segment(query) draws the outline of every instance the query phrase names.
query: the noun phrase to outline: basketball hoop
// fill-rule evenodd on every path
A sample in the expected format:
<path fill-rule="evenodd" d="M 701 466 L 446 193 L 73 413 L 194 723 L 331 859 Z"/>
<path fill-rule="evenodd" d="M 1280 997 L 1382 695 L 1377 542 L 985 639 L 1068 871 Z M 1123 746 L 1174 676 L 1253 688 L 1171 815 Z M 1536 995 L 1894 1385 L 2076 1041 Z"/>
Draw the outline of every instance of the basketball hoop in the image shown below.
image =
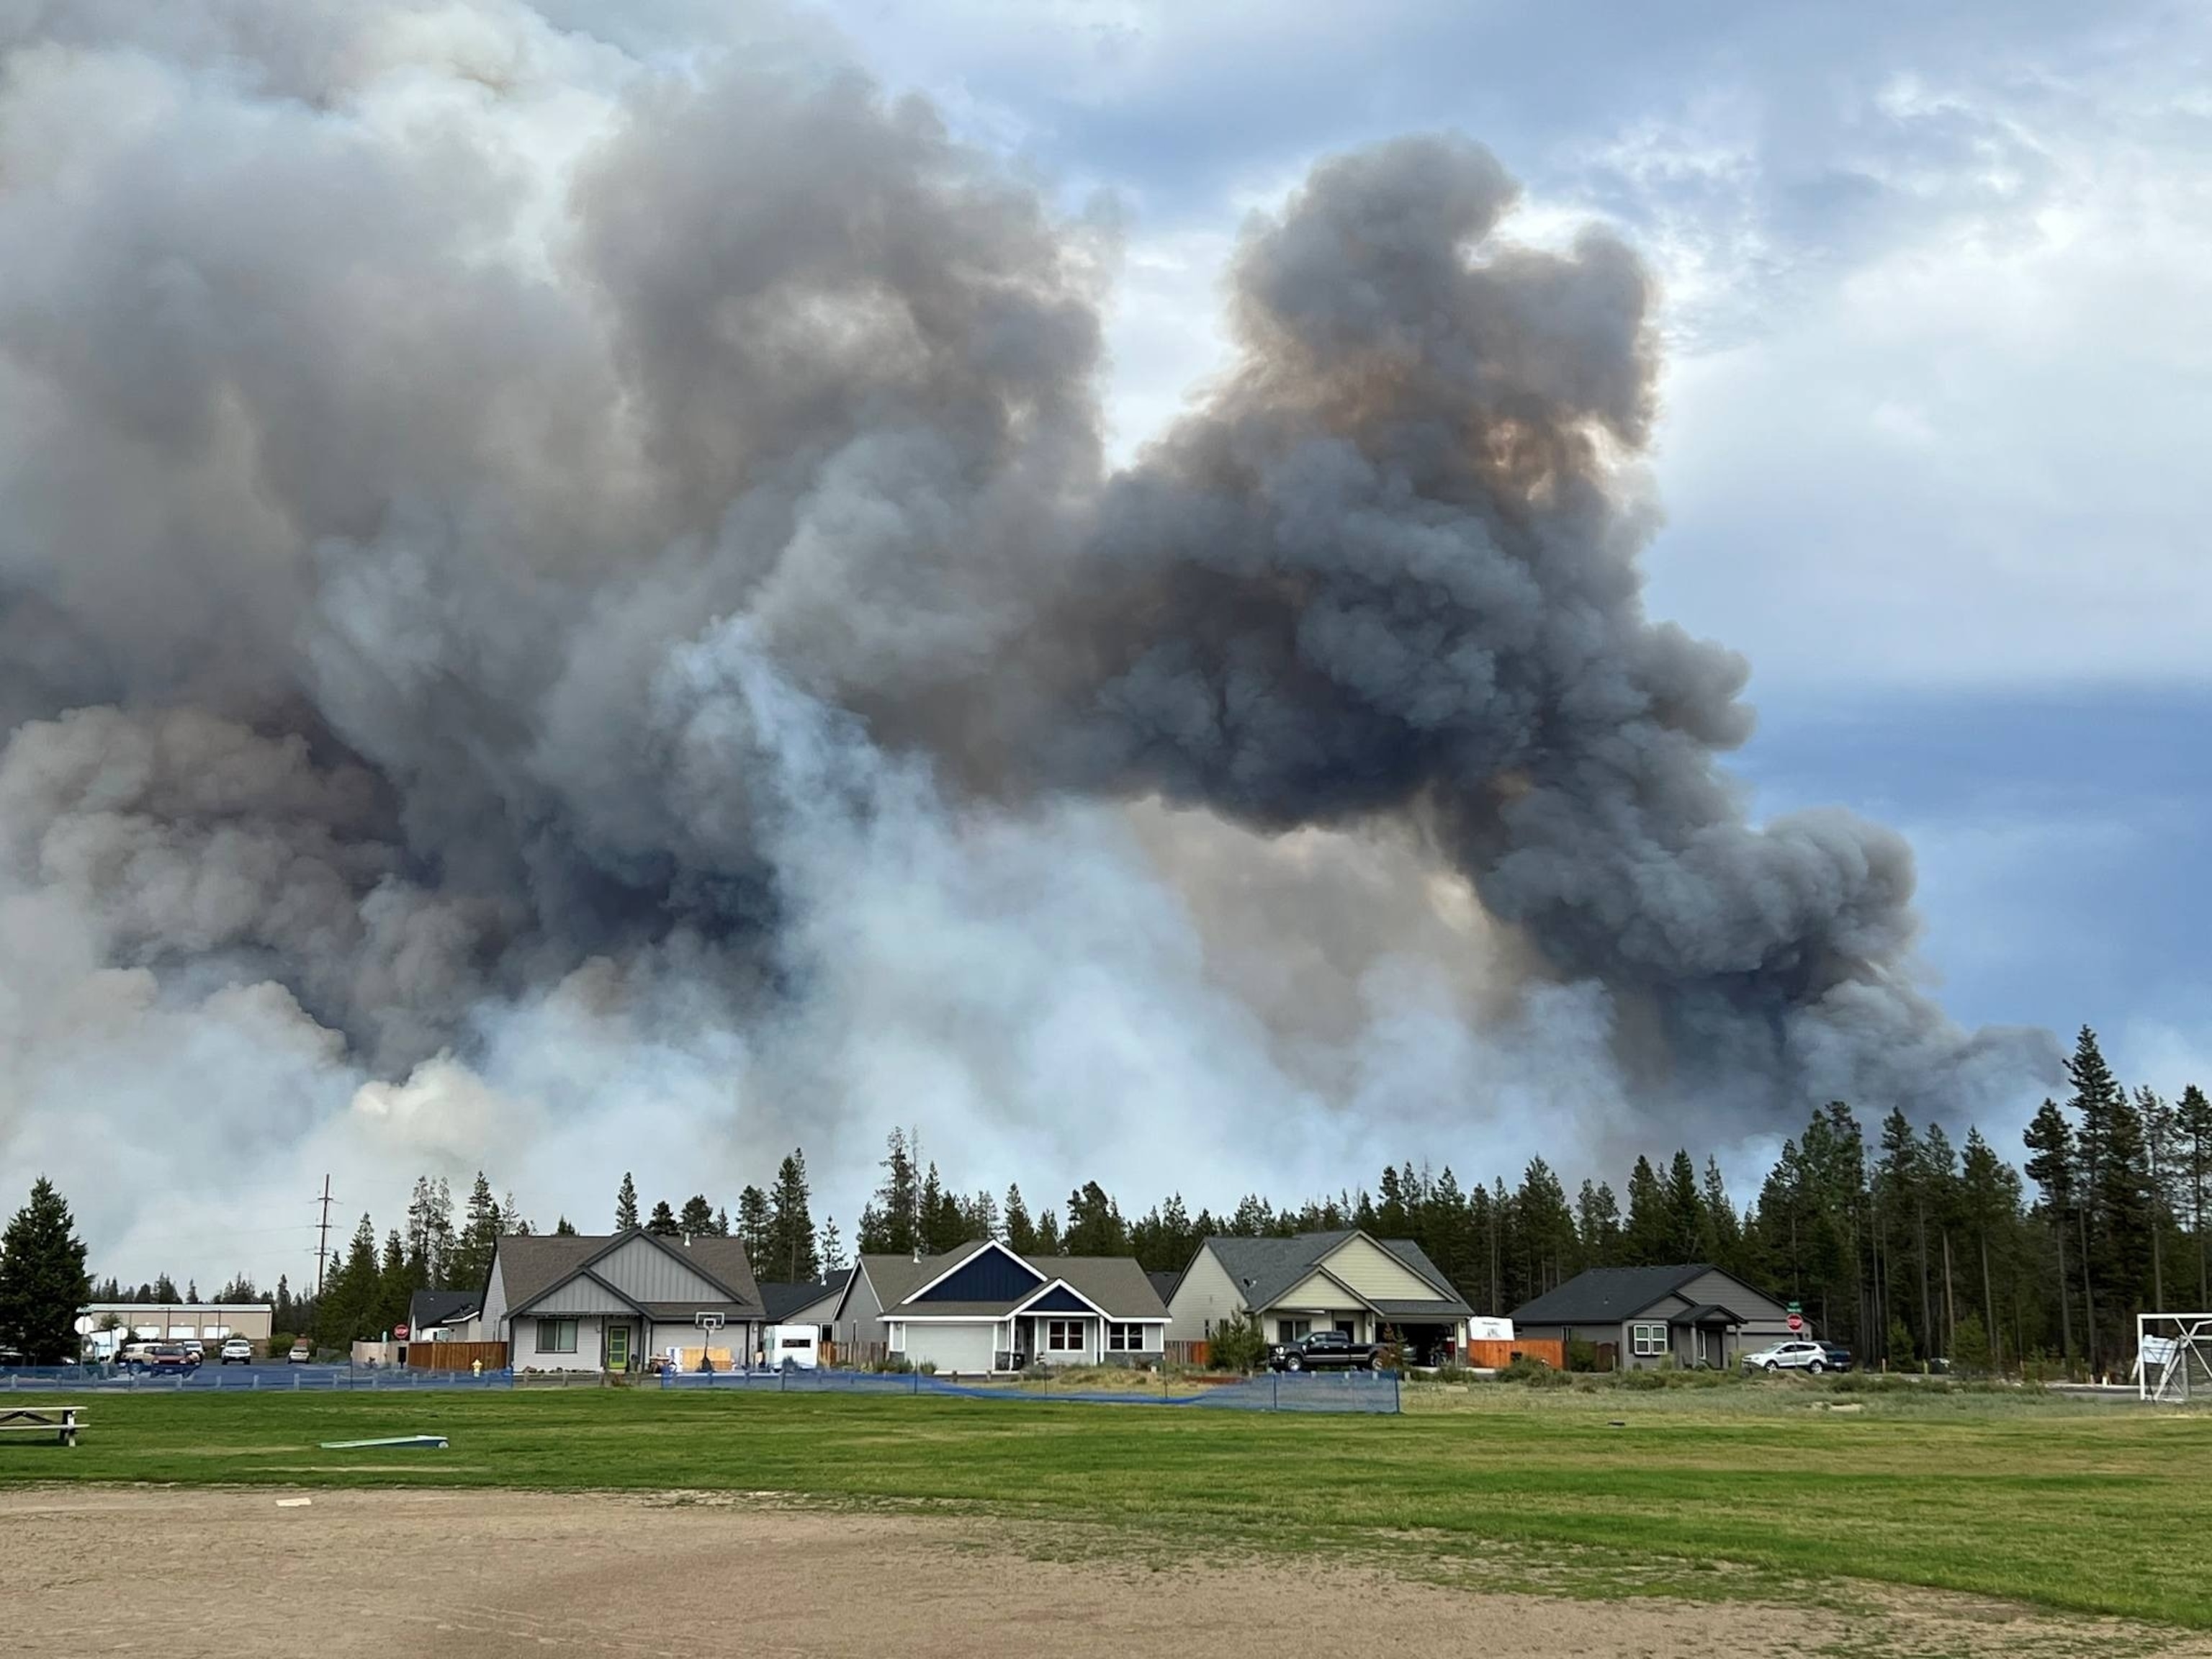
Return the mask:
<path fill-rule="evenodd" d="M 702 1373 L 711 1374 L 711 1333 L 723 1328 L 726 1322 L 726 1316 L 721 1313 L 701 1311 L 695 1313 L 695 1325 L 702 1331 Z"/>

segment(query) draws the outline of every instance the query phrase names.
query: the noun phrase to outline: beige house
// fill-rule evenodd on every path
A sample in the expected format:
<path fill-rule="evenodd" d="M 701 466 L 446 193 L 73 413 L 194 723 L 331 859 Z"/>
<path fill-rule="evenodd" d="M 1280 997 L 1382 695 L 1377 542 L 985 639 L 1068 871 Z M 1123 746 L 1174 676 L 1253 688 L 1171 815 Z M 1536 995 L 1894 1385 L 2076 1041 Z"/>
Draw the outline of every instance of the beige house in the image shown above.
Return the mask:
<path fill-rule="evenodd" d="M 1409 1240 L 1381 1240 L 1355 1228 L 1274 1238 L 1212 1237 L 1202 1243 L 1169 1301 L 1170 1342 L 1197 1343 L 1210 1340 L 1221 1322 L 1242 1312 L 1257 1319 L 1265 1341 L 1291 1342 L 1318 1330 L 1339 1329 L 1358 1342 L 1376 1342 L 1395 1336 L 1423 1361 L 1464 1348 L 1471 1310 L 1419 1246 Z"/>

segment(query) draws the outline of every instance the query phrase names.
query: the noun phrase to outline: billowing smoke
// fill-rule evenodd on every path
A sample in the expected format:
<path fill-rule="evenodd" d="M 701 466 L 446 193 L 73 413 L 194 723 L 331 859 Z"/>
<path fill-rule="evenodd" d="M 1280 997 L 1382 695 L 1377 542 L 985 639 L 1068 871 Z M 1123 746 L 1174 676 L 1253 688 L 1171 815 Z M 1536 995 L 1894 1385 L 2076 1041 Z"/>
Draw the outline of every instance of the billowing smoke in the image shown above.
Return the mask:
<path fill-rule="evenodd" d="M 1230 277 L 1235 366 L 1124 471 L 1103 465 L 1098 398 L 1115 234 L 855 72 L 835 44 L 770 14 L 495 0 L 15 4 L 0 4 L 0 1157 L 61 1174 L 125 1272 L 177 1256 L 133 1194 L 212 1171 L 291 1219 L 313 1175 L 386 1208 L 415 1169 L 492 1170 L 535 1210 L 595 1222 L 623 1167 L 653 1193 L 727 1188 L 799 1140 L 847 1209 L 889 1124 L 910 1121 L 960 1176 L 1310 1191 L 1408 1151 L 1469 1171 L 1771 1130 L 1827 1097 L 1953 1116 L 2032 1087 L 2052 1054 L 2040 1033 L 1960 1031 L 1913 987 L 1912 860 L 1897 836 L 1836 812 L 1753 825 L 1717 757 L 1748 735 L 1742 659 L 1644 615 L 1637 557 L 1655 522 L 1636 468 L 1655 416 L 1652 285 L 1627 248 L 1595 230 L 1560 253 L 1510 241 L 1511 179 L 1470 142 L 1418 137 L 1322 163 L 1279 213 L 1250 225 Z"/>

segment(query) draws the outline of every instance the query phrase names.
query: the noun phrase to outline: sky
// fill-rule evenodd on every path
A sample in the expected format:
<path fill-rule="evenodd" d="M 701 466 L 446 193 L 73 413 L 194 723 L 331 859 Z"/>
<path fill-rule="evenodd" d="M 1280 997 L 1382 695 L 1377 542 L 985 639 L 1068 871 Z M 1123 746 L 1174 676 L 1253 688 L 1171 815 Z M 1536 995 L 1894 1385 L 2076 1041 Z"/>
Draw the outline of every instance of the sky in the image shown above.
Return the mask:
<path fill-rule="evenodd" d="M 1159 428 L 1219 353 L 1218 273 L 1243 213 L 1276 201 L 1316 154 L 1404 130 L 1458 129 L 1491 147 L 1527 187 L 1522 234 L 1603 218 L 1662 273 L 1668 359 L 1652 469 L 1666 520 L 1647 557 L 1652 611 L 1746 653 L 1761 723 L 1739 762 L 1761 812 L 1838 802 L 1905 830 L 1920 855 L 1926 969 L 1960 1018 L 2097 1027 L 2122 1074 L 2168 1091 L 2212 1066 L 2212 876 L 2201 828 L 2212 814 L 2212 566 L 2203 511 L 2203 440 L 2212 429 L 2212 318 L 2202 288 L 2212 240 L 2212 15 L 2192 5 L 1528 7 L 1395 0 L 1361 8 L 860 1 L 829 9 L 885 76 L 927 88 L 969 132 L 1018 151 L 1070 197 L 1109 194 L 1127 229 L 1109 405 L 1124 453 Z"/>
<path fill-rule="evenodd" d="M 2197 500 L 2212 411 L 2212 13 L 2193 5 L 1530 7 L 1387 0 L 1358 8 L 1091 0 L 829 0 L 804 10 L 889 89 L 927 97 L 959 140 L 1006 158 L 1112 255 L 1103 295 L 1109 459 L 1133 467 L 1229 362 L 1225 277 L 1247 224 L 1280 210 L 1318 159 L 1408 132 L 1459 132 L 1488 148 L 1523 190 L 1507 234 L 1564 252 L 1592 221 L 1611 228 L 1658 276 L 1664 361 L 1647 491 L 1664 519 L 1643 556 L 1648 610 L 1746 655 L 1758 729 L 1730 763 L 1757 818 L 1835 805 L 1904 832 L 1917 857 L 1920 975 L 1962 1025 L 2096 1026 L 2122 1079 L 2170 1092 L 2212 1072 L 2212 884 L 2198 829 L 2212 809 L 2212 568 Z M 1273 958 L 1283 941 L 1242 928 L 1235 902 L 1354 907 L 1364 895 L 1431 968 L 1482 933 L 1398 846 L 1274 848 L 1126 802 L 977 815 L 896 771 L 870 784 L 913 814 L 799 825 L 787 866 L 820 888 L 811 945 L 828 988 L 809 1085 L 852 1100 L 907 1099 L 963 1186 L 1037 1170 L 1036 1203 L 1095 1173 L 1139 1210 L 1178 1184 L 1218 1203 L 1253 1185 L 1292 1199 L 1361 1172 L 1378 1146 L 1462 1148 L 1462 1173 L 1514 1175 L 1533 1150 L 1558 1151 L 1571 1182 L 1620 1125 L 1572 1125 L 1582 1006 L 1565 997 L 1480 1115 L 1463 1116 L 1467 1079 L 1497 1066 L 1431 978 Z M 276 983 L 229 982 L 234 953 L 173 975 L 170 957 L 106 958 L 90 944 L 51 974 L 136 999 L 117 1036 L 27 1065 L 15 1142 L 0 1085 L 0 1175 L 54 1163 L 82 1198 L 101 1272 L 297 1278 L 321 1170 L 338 1169 L 337 1231 L 367 1205 L 388 1225 L 414 1170 L 494 1168 L 534 1218 L 596 1224 L 626 1163 L 647 1189 L 767 1176 L 760 1158 L 802 1139 L 817 1161 L 817 1210 L 852 1226 L 881 1139 L 880 1113 L 811 1110 L 781 1057 L 710 1006 L 691 1021 L 682 963 L 659 955 L 473 1000 L 459 1049 L 380 1067 Z M 538 14 L 597 32 L 505 57 L 509 0 L 393 0 L 429 21 L 392 30 L 366 128 L 409 143 L 447 118 L 547 179 L 517 239 L 558 216 L 565 167 L 626 108 L 603 42 L 670 70 L 741 9 L 709 0 L 537 0 Z M 1335 1097 L 1291 1101 L 1300 1127 L 1273 1145 L 1248 1128 L 1302 1072 L 1282 1064 L 1269 1013 L 1332 997 L 1354 1004 Z M 236 1162 L 235 1212 L 150 1220 L 129 1194 Z M 235 91 L 178 25 L 200 90 L 173 106 L 133 93 L 130 65 L 86 83 L 161 120 Z M 65 91 L 0 131 L 36 162 L 66 149 L 38 127 L 76 96 L 49 52 L 26 61 Z M 546 83 L 493 118 L 474 105 L 483 64 L 525 64 Z M 702 1127 L 726 1119 L 732 1077 L 764 1097 L 708 1170 L 693 1167 Z M 373 674 L 319 637 L 315 688 L 379 696 Z M 1738 1197 L 1747 1198 L 1781 1131 L 1722 1147 Z M 434 966 L 464 907 L 392 923 Z M 44 971 L 0 981 L 0 1046 L 15 994 L 27 1008 Z M 74 283 L 26 258 L 37 304 Z M 205 0 L 177 15 L 252 11 L 260 0 Z M 652 1018 L 607 1014 L 641 983 Z M 0 452 L 33 428 L 0 408 Z M 82 11 L 88 39 L 130 7 Z M 9 37 L 37 8 L 0 0 Z M 1171 1172 L 1147 1137 L 1179 1131 Z M 1989 1123 L 2015 1155 L 2018 1123 Z"/>

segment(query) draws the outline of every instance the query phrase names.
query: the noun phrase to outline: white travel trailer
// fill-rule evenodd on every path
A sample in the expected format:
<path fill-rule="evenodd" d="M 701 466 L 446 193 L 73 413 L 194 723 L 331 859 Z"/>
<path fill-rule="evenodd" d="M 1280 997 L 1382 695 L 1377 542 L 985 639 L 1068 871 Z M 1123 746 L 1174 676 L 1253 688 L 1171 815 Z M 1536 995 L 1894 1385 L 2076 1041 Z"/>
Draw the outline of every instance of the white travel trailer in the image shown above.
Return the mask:
<path fill-rule="evenodd" d="M 820 1360 L 820 1327 L 812 1325 L 775 1325 L 767 1328 L 764 1340 L 767 1364 L 772 1369 L 781 1369 L 787 1365 L 803 1370 L 818 1369 Z"/>

